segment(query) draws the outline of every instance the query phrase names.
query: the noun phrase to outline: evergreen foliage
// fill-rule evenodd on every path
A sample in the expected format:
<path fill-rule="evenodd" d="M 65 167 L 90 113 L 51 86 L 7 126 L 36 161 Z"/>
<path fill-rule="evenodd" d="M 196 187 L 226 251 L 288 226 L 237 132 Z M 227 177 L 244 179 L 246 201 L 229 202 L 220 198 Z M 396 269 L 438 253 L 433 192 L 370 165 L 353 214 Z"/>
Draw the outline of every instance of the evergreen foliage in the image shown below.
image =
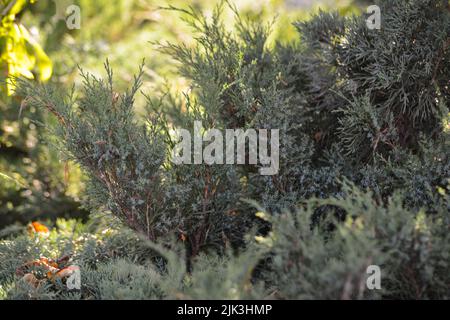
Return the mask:
<path fill-rule="evenodd" d="M 45 116 L 45 111 L 38 109 L 26 109 L 21 104 L 21 97 L 11 97 L 14 87 L 11 80 L 15 77 L 20 76 L 39 81 L 47 81 L 52 74 L 53 70 L 52 62 L 38 43 L 33 32 L 28 30 L 23 22 L 29 20 L 27 15 L 36 5 L 45 4 L 45 1 L 13 0 L 0 0 L 0 7 L 0 223 L 1 229 L 16 224 L 25 224 L 31 220 L 44 219 L 51 219 L 55 220 L 57 216 L 66 217 L 86 218 L 88 213 L 80 208 L 75 196 L 76 192 L 74 186 L 77 180 L 74 169 L 71 178 L 61 173 L 69 169 L 69 163 L 62 164 L 56 153 L 46 145 L 38 141 L 44 130 L 35 123 L 52 122 L 50 118 Z"/>
<path fill-rule="evenodd" d="M 381 30 L 368 30 L 364 16 L 342 17 L 335 13 L 320 13 L 308 21 L 296 23 L 300 37 L 299 43 L 267 45 L 270 27 L 240 16 L 236 9 L 236 32 L 228 31 L 221 21 L 222 6 L 218 6 L 209 20 L 195 9 L 181 10 L 197 34 L 195 47 L 173 44 L 161 45 L 160 49 L 179 62 L 180 75 L 190 80 L 192 90 L 179 98 L 170 94 L 147 96 L 149 114 L 144 121 L 137 117 L 133 108 L 142 73 L 138 74 L 131 89 L 121 95 L 114 91 L 112 70 L 106 63 L 106 81 L 82 72 L 83 82 L 81 93 L 62 93 L 58 88 L 17 80 L 19 94 L 27 96 L 26 105 L 49 110 L 59 122 L 54 131 L 66 156 L 80 164 L 90 181 L 86 196 L 90 208 L 108 210 L 143 238 L 144 243 L 162 256 L 163 262 L 148 252 L 146 262 L 130 261 L 127 256 L 84 268 L 85 258 L 78 260 L 86 274 L 85 286 L 77 298 L 260 298 L 305 299 L 449 298 L 450 210 L 448 194 L 450 182 L 449 140 L 450 18 L 447 0 L 388 0 L 380 2 L 383 21 Z M 177 142 L 171 134 L 173 127 L 192 128 L 194 120 L 201 120 L 205 129 L 248 128 L 280 129 L 280 173 L 274 176 L 260 176 L 255 165 L 175 165 L 170 162 L 171 152 Z M 383 291 L 368 291 L 365 285 L 367 266 L 377 264 L 383 269 Z M 6 271 L 18 263 L 8 254 L 11 243 L 4 242 L 0 247 Z M 28 292 L 16 286 L 9 291 L 13 297 Z M 5 272 L 1 286 L 11 285 L 11 273 Z M 257 201 L 260 211 L 255 217 L 256 210 L 246 199 Z M 254 228 L 256 242 L 247 238 Z"/>

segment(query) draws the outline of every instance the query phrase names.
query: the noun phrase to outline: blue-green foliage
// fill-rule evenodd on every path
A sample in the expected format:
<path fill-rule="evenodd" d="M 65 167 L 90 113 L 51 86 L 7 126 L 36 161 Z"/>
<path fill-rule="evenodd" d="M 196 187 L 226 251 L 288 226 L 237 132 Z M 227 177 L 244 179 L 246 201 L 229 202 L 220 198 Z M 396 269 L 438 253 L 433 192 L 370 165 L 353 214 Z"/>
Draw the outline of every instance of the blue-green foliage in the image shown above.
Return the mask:
<path fill-rule="evenodd" d="M 114 92 L 111 70 L 107 64 L 107 81 L 83 73 L 83 89 L 78 99 L 72 94 L 63 96 L 56 88 L 35 85 L 19 80 L 19 91 L 27 97 L 27 104 L 47 109 L 59 119 L 56 134 L 64 151 L 86 171 L 90 185 L 86 195 L 91 208 L 106 209 L 148 240 L 162 244 L 175 235 L 185 252 L 173 254 L 166 267 L 176 260 L 192 277 L 167 286 L 155 273 L 139 266 L 133 267 L 143 286 L 135 290 L 124 289 L 118 296 L 112 294 L 121 277 L 128 278 L 128 261 L 119 260 L 93 270 L 91 294 L 98 298 L 144 297 L 151 298 L 174 297 L 166 291 L 169 287 L 182 297 L 235 297 L 229 293 L 245 289 L 249 279 L 265 284 L 236 298 L 272 296 L 283 298 L 448 298 L 449 208 L 447 189 L 450 177 L 448 116 L 449 110 L 450 48 L 450 18 L 447 1 L 430 0 L 380 1 L 382 13 L 382 30 L 367 29 L 364 15 L 348 18 L 322 12 L 308 21 L 296 23 L 301 43 L 268 46 L 269 27 L 240 16 L 236 10 L 236 32 L 227 31 L 221 22 L 221 5 L 209 20 L 194 9 L 182 10 L 197 34 L 197 44 L 192 46 L 169 44 L 160 48 L 180 63 L 180 75 L 191 81 L 191 91 L 179 99 L 170 95 L 148 95 L 148 117 L 143 121 L 135 116 L 133 105 L 140 83 L 139 74 L 130 92 L 123 94 Z M 259 176 L 257 166 L 199 165 L 174 166 L 169 160 L 175 142 L 170 134 L 173 127 L 192 128 L 195 120 L 201 120 L 205 128 L 253 128 L 280 129 L 280 173 L 274 176 Z M 370 263 L 380 265 L 385 273 L 383 291 L 366 291 L 365 270 Z M 253 228 L 267 253 L 264 259 L 247 256 L 245 235 Z M 254 217 L 255 209 L 242 199 L 252 199 L 259 203 L 267 221 Z M 251 277 L 232 268 L 248 263 Z M 229 281 L 213 281 L 220 270 Z M 232 248 L 244 252 L 234 257 L 226 256 Z M 210 282 L 218 284 L 214 293 Z M 129 280 L 132 288 L 139 283 Z"/>

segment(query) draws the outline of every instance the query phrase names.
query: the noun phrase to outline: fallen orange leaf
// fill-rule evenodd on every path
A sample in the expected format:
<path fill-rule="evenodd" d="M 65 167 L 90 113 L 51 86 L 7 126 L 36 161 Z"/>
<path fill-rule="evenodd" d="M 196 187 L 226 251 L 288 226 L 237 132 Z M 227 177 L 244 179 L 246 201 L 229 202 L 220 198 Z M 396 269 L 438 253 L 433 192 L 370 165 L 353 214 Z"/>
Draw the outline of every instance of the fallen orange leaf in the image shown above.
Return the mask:
<path fill-rule="evenodd" d="M 31 235 L 36 233 L 39 234 L 47 234 L 49 233 L 49 229 L 44 225 L 38 222 L 31 222 L 28 227 L 28 231 L 30 234 Z"/>
<path fill-rule="evenodd" d="M 56 273 L 56 276 L 60 278 L 64 278 L 69 276 L 73 274 L 72 273 L 77 271 L 81 269 L 77 266 L 71 265 L 61 270 Z"/>
<path fill-rule="evenodd" d="M 22 280 L 30 285 L 35 288 L 37 288 L 38 287 L 40 282 L 39 281 L 32 273 L 28 273 L 23 276 Z"/>

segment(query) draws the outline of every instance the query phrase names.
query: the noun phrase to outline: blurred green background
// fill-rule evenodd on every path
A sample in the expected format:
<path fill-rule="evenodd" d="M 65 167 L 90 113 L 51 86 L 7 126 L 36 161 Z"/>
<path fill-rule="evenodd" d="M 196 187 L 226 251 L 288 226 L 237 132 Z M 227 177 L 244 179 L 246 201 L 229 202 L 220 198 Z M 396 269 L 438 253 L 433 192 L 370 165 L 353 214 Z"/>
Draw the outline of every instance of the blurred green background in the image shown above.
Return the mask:
<path fill-rule="evenodd" d="M 169 6 L 184 8 L 188 6 L 202 10 L 208 15 L 219 1 L 203 0 L 186 1 L 128 0 L 40 0 L 36 1 L 22 0 L 0 0 L 0 81 L 0 204 L 0 230 L 13 230 L 31 221 L 53 221 L 58 217 L 87 219 L 89 213 L 82 209 L 81 202 L 83 186 L 83 175 L 75 164 L 61 160 L 61 156 L 54 148 L 43 142 L 51 140 L 42 124 L 54 121 L 39 110 L 28 108 L 21 98 L 8 93 L 7 82 L 10 75 L 34 77 L 38 81 L 51 81 L 67 88 L 81 80 L 78 76 L 78 66 L 96 75 L 102 75 L 104 61 L 108 58 L 115 72 L 117 90 L 123 90 L 129 85 L 141 61 L 145 57 L 145 73 L 143 91 L 151 93 L 161 86 L 169 86 L 170 90 L 181 91 L 188 87 L 189 83 L 176 76 L 176 66 L 169 58 L 158 51 L 156 42 L 182 42 L 190 44 L 194 36 L 179 12 L 160 9 Z M 305 19 L 320 8 L 326 10 L 338 10 L 342 13 L 349 14 L 362 10 L 362 3 L 349 0 L 234 0 L 238 10 L 251 18 L 257 17 L 269 22 L 276 18 L 273 28 L 272 41 L 298 41 L 298 37 L 291 23 L 300 19 Z M 80 29 L 70 30 L 66 23 L 66 10 L 71 4 L 80 7 Z M 233 28 L 233 15 L 231 10 L 225 10 L 225 23 Z M 51 71 L 50 79 L 44 75 Z M 0 238 L 10 231 L 0 233 Z M 137 100 L 138 106 L 144 101 Z"/>

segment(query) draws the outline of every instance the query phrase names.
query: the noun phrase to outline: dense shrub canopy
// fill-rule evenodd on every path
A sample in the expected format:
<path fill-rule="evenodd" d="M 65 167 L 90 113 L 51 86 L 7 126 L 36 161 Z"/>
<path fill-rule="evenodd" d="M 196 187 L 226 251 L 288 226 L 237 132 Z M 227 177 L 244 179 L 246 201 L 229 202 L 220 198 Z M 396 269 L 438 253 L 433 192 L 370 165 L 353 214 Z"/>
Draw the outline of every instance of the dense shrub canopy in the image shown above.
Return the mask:
<path fill-rule="evenodd" d="M 381 1 L 382 29 L 368 30 L 365 16 L 342 17 L 338 14 L 321 12 L 307 21 L 296 23 L 300 39 L 297 43 L 268 45 L 269 27 L 240 16 L 236 9 L 236 32 L 228 31 L 221 21 L 222 6 L 217 7 L 210 20 L 194 9 L 182 10 L 196 33 L 196 45 L 162 44 L 159 49 L 178 60 L 180 75 L 190 80 L 191 90 L 180 98 L 169 93 L 148 96 L 148 115 L 144 122 L 136 116 L 133 107 L 141 82 L 141 72 L 130 90 L 122 95 L 114 91 L 112 70 L 106 63 L 107 77 L 104 81 L 84 72 L 81 93 L 63 95 L 59 89 L 18 80 L 18 92 L 26 97 L 26 105 L 48 109 L 58 120 L 56 131 L 63 151 L 81 166 L 88 176 L 87 203 L 94 209 L 105 208 L 149 241 L 165 241 L 173 235 L 185 246 L 192 286 L 174 288 L 191 297 L 223 296 L 208 291 L 207 282 L 218 270 L 206 274 L 196 273 L 212 249 L 220 255 L 210 268 L 224 268 L 237 284 L 243 275 L 235 272 L 241 263 L 252 261 L 251 268 L 265 284 L 244 297 L 254 297 L 276 291 L 279 298 L 371 298 L 388 297 L 417 298 L 448 297 L 449 211 L 448 195 L 450 182 L 449 142 L 450 68 L 450 15 L 447 1 L 429 0 Z M 274 176 L 260 176 L 256 165 L 175 165 L 170 162 L 171 153 L 177 141 L 171 133 L 176 126 L 193 130 L 194 120 L 200 120 L 206 129 L 246 128 L 280 129 L 280 173 Z M 389 275 L 384 292 L 371 293 L 361 289 L 365 268 L 371 264 L 383 265 Z M 160 279 L 152 270 L 151 278 L 142 281 L 142 294 L 148 297 L 170 297 Z M 94 294 L 109 299 L 114 284 L 101 278 Z M 97 270 L 106 280 L 115 272 L 122 274 L 128 262 L 120 261 L 111 268 Z M 227 256 L 230 247 L 245 252 L 223 264 L 220 259 Z M 260 245 L 246 241 L 245 235 L 256 229 Z M 262 253 L 256 258 L 244 250 L 256 244 Z M 135 272 L 145 278 L 139 266 Z M 255 218 L 256 202 L 260 212 Z M 222 285 L 234 286 L 231 280 Z"/>

